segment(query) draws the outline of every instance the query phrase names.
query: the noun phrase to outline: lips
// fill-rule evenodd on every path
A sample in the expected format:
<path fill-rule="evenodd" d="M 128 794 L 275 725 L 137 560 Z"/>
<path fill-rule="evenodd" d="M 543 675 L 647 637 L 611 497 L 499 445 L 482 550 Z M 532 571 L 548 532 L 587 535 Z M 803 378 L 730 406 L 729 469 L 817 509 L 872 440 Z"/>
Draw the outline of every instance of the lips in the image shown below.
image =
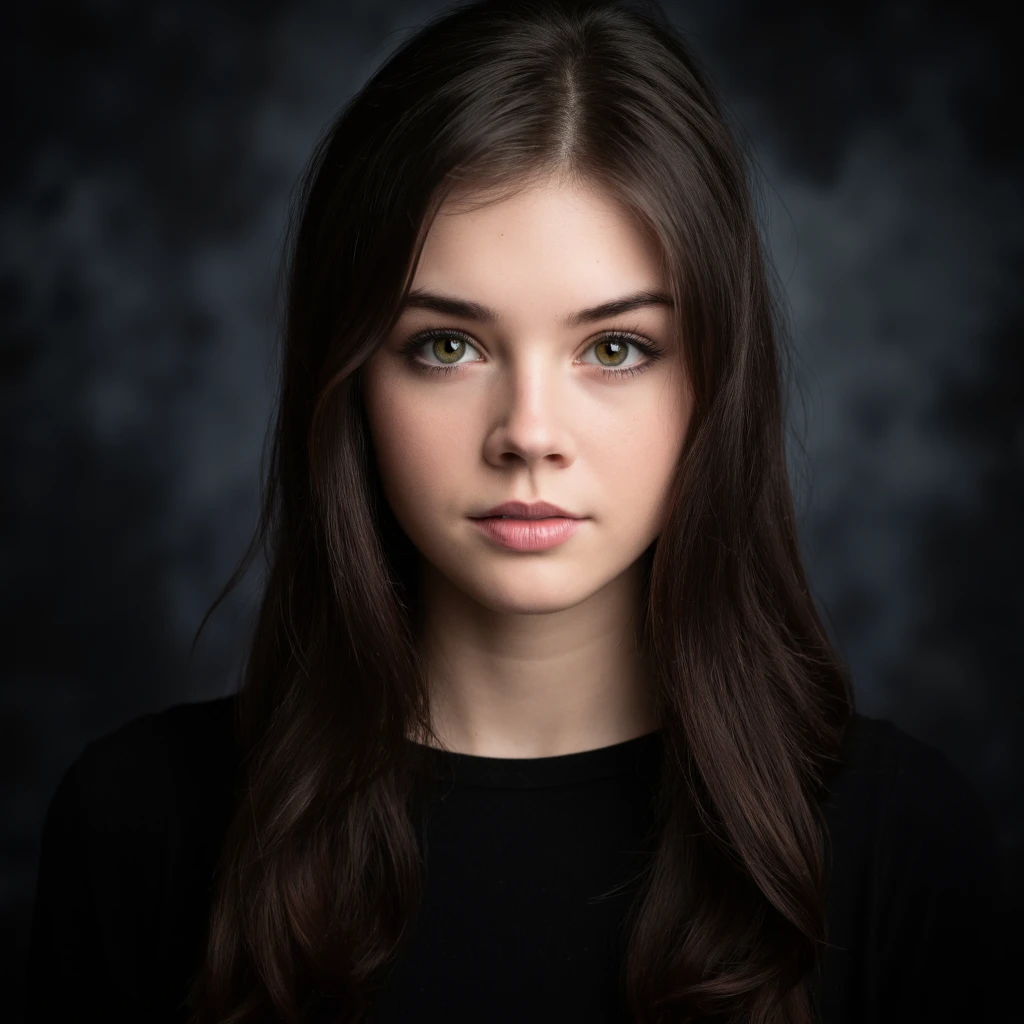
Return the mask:
<path fill-rule="evenodd" d="M 546 502 L 526 503 L 519 501 L 506 501 L 473 518 L 510 518 L 532 520 L 550 518 L 581 519 L 586 517 L 577 515 L 551 503 Z"/>
<path fill-rule="evenodd" d="M 539 553 L 554 549 L 566 542 L 581 529 L 581 520 L 567 517 L 546 517 L 533 521 L 515 517 L 488 516 L 476 518 L 476 529 L 486 536 L 492 544 L 504 549 L 524 553 Z"/>

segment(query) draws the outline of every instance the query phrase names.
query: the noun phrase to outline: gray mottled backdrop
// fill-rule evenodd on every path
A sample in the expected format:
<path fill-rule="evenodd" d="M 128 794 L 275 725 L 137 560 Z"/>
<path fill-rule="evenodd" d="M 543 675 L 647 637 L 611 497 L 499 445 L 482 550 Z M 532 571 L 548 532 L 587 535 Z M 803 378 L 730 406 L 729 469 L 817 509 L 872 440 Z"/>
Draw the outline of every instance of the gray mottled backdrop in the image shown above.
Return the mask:
<path fill-rule="evenodd" d="M 24 956 L 43 814 L 58 779 L 87 741 L 142 713 L 231 689 L 257 584 L 241 589 L 215 613 L 191 660 L 187 651 L 198 622 L 243 550 L 255 521 L 260 453 L 273 402 L 274 281 L 290 190 L 322 127 L 395 44 L 441 4 L 375 1 L 83 2 L 27 4 L 0 16 L 5 139 L 0 200 L 0 379 L 2 383 L 2 624 L 3 890 L 5 967 L 19 977 Z M 669 2 L 664 5 L 708 66 L 767 177 L 767 234 L 789 294 L 802 383 L 794 404 L 792 463 L 808 569 L 840 648 L 853 668 L 860 705 L 945 750 L 988 796 L 1006 869 L 1004 907 L 1021 907 L 1021 655 L 1022 256 L 1020 81 L 1014 37 L 994 6 L 976 2 L 954 14 L 920 3 Z"/>

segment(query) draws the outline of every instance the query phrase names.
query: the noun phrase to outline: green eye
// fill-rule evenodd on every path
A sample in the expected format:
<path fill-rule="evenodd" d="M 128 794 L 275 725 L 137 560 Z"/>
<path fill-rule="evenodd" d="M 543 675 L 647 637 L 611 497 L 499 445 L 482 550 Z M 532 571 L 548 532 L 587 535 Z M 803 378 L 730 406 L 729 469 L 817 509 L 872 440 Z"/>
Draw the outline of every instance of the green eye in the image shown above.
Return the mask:
<path fill-rule="evenodd" d="M 446 363 L 457 361 L 466 345 L 465 341 L 451 334 L 445 334 L 433 339 L 431 346 L 433 354 Z"/>
<path fill-rule="evenodd" d="M 400 352 L 416 370 L 426 375 L 460 373 L 466 364 L 482 360 L 460 361 L 467 348 L 475 348 L 467 335 L 458 330 L 433 328 L 416 333 L 401 346 Z M 660 360 L 666 353 L 651 342 L 633 334 L 611 332 L 594 341 L 589 348 L 599 353 L 597 365 L 606 378 L 620 380 L 640 374 Z M 647 356 L 638 366 L 621 366 L 627 357 L 630 346 Z M 434 365 L 424 361 L 417 353 L 429 343 L 431 353 L 442 365 Z M 612 363 L 603 361 L 610 356 Z"/>
<path fill-rule="evenodd" d="M 595 351 L 599 352 L 604 346 L 614 350 L 614 356 L 618 361 L 612 365 L 619 365 L 626 357 L 629 343 L 616 336 L 610 336 L 598 340 L 595 344 Z"/>

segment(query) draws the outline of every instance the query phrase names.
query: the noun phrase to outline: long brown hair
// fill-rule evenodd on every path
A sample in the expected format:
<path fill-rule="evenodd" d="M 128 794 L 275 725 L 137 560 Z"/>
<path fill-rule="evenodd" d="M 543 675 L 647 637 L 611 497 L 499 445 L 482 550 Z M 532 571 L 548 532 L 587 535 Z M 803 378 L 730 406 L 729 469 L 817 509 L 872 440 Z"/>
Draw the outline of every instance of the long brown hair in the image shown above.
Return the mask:
<path fill-rule="evenodd" d="M 684 450 L 672 480 L 664 531 L 646 553 L 642 637 L 652 663 L 664 746 L 658 805 L 658 846 L 630 913 L 623 982 L 629 1014 L 638 1022 L 716 1020 L 802 1023 L 814 1020 L 812 975 L 825 953 L 829 838 L 819 799 L 854 709 L 852 686 L 814 606 L 801 561 L 785 454 L 784 301 L 762 250 L 749 161 L 683 38 L 654 3 L 577 0 L 486 0 L 447 9 L 406 40 L 347 104 L 316 146 L 302 184 L 288 247 L 281 383 L 259 526 L 241 564 L 202 623 L 262 551 L 269 570 L 237 700 L 243 782 L 222 850 L 205 954 L 189 995 L 195 1024 L 363 1019 L 373 991 L 415 922 L 422 882 L 421 834 L 427 799 L 425 748 L 406 737 L 432 734 L 422 656 L 415 642 L 418 602 L 416 553 L 389 510 L 375 469 L 360 391 L 360 368 L 394 327 L 431 222 L 444 198 L 466 191 L 493 200 L 547 174 L 594 184 L 619 199 L 660 245 L 672 288 L 695 403 Z"/>

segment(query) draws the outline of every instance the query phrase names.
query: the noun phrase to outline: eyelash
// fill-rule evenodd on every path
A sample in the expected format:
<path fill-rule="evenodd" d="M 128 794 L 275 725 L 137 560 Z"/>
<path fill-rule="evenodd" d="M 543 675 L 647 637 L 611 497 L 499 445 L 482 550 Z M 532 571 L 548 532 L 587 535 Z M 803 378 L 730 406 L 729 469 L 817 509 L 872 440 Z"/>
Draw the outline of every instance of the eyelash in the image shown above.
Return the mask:
<path fill-rule="evenodd" d="M 415 350 L 422 347 L 429 341 L 439 337 L 455 337 L 472 345 L 472 340 L 463 332 L 456 329 L 432 328 L 415 333 L 402 346 L 399 351 L 417 371 L 429 376 L 440 374 L 446 376 L 451 373 L 460 371 L 464 364 L 442 365 L 431 365 L 420 362 L 412 356 Z M 643 352 L 648 359 L 638 366 L 619 368 L 598 367 L 606 378 L 622 380 L 633 377 L 647 370 L 663 357 L 664 351 L 652 343 L 634 334 L 618 331 L 611 331 L 604 334 L 594 341 L 594 345 L 606 340 L 625 342 Z"/>

